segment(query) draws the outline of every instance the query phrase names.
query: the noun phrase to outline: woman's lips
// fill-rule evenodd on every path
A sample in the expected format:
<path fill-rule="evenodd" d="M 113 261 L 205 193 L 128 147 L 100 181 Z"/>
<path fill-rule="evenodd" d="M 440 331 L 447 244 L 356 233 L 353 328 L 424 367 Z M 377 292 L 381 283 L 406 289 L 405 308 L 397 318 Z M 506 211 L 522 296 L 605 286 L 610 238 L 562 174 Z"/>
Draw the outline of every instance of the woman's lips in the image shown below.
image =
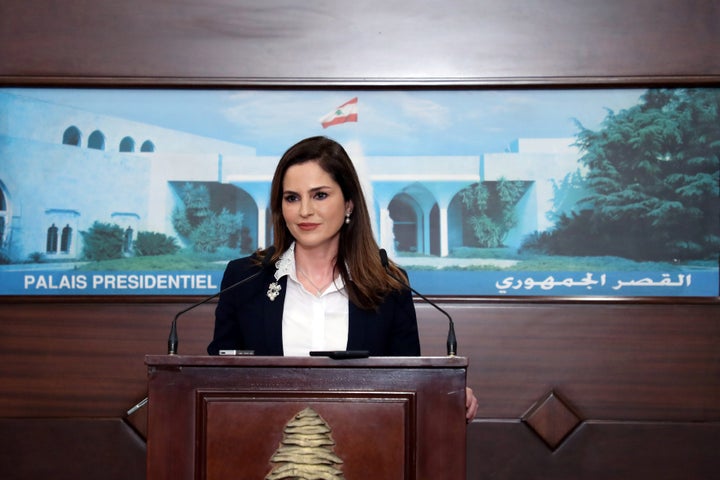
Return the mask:
<path fill-rule="evenodd" d="M 313 230 L 319 226 L 319 224 L 315 223 L 301 223 L 297 225 L 301 230 L 308 231 Z"/>

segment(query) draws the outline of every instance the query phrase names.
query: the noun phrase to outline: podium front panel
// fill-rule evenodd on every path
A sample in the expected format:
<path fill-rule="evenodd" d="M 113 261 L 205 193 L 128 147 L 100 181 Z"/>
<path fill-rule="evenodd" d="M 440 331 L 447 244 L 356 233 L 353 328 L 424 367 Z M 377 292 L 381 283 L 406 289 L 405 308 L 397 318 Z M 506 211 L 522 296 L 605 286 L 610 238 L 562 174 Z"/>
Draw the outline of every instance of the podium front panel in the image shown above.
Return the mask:
<path fill-rule="evenodd" d="M 419 479 L 465 478 L 465 427 L 464 415 L 466 360 L 462 358 L 385 358 L 334 360 L 321 358 L 257 357 L 253 358 L 148 356 L 146 362 L 149 368 L 148 479 L 200 479 L 204 480 L 309 478 L 414 480 Z"/>
<path fill-rule="evenodd" d="M 311 472 L 317 464 L 327 473 L 342 472 L 346 478 L 407 479 L 411 468 L 411 445 L 415 440 L 409 437 L 413 426 L 414 394 L 375 394 L 359 395 L 353 392 L 314 393 L 308 392 L 299 395 L 287 390 L 271 396 L 249 392 L 234 395 L 201 393 L 198 432 L 198 477 L 221 480 L 263 478 L 270 474 L 296 469 L 300 472 Z"/>

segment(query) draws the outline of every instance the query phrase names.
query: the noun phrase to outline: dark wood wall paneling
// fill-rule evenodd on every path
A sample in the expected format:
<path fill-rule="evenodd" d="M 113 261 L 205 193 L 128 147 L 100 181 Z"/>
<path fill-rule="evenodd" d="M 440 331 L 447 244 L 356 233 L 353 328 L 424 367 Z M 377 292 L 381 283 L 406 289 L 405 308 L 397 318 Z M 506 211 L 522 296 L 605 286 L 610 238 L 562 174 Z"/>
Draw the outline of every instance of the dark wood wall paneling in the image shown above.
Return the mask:
<path fill-rule="evenodd" d="M 477 390 L 482 401 L 477 417 L 518 418 L 546 393 L 554 389 L 576 405 L 582 415 L 595 420 L 666 420 L 689 422 L 706 416 L 720 421 L 720 325 L 717 304 L 676 305 L 519 303 L 440 302 L 455 319 L 460 355 L 470 357 L 468 383 Z M 3 391 L 0 408 L 3 417 L 120 417 L 146 395 L 144 355 L 166 353 L 170 321 L 184 303 L 132 303 L 112 301 L 105 303 L 29 303 L 22 301 L 0 303 L 0 375 Z M 212 334 L 214 303 L 193 310 L 179 319 L 180 354 L 203 354 Z M 418 305 L 423 355 L 444 356 L 448 320 L 423 302 Z"/>
<path fill-rule="evenodd" d="M 293 86 L 300 84 L 367 85 L 389 84 L 444 85 L 558 84 L 693 81 L 716 82 L 720 73 L 720 58 L 717 54 L 719 3 L 700 0 L 611 0 L 591 2 L 505 0 L 471 1 L 348 0 L 297 2 L 293 0 L 244 1 L 192 0 L 180 3 L 163 0 L 91 1 L 57 2 L 53 0 L 5 0 L 0 6 L 0 76 L 3 82 L 116 84 L 141 83 L 217 84 L 222 85 L 270 84 Z"/>
<path fill-rule="evenodd" d="M 469 478 L 493 478 L 502 472 L 506 478 L 554 478 L 607 478 L 607 464 L 623 478 L 703 478 L 719 466 L 716 452 L 720 436 L 720 327 L 717 304 L 672 304 L 519 302 L 447 301 L 442 304 L 456 321 L 460 354 L 470 359 L 468 381 L 481 401 L 477 418 L 469 428 Z M 133 427 L 144 435 L 144 424 L 126 418 L 126 411 L 146 396 L 145 354 L 165 353 L 170 321 L 184 303 L 110 301 L 101 303 L 63 302 L 53 303 L 17 301 L 0 303 L 0 372 L 3 394 L 0 398 L 1 428 L 13 434 L 0 437 L 0 451 L 7 457 L 3 467 L 38 470 L 38 450 L 29 439 L 34 438 L 44 445 L 50 436 L 63 439 L 71 454 L 63 456 L 47 450 L 46 474 L 58 468 L 52 462 L 99 445 L 91 440 L 109 428 L 111 419 L 128 419 L 126 429 L 113 426 L 105 448 L 118 447 L 142 459 L 143 452 L 134 441 Z M 553 391 L 578 418 L 578 425 L 559 446 L 551 448 L 522 421 L 534 405 Z M 211 335 L 213 303 L 186 314 L 179 323 L 180 354 L 202 354 Z M 424 355 L 444 355 L 447 319 L 424 303 L 417 304 Z M 76 473 L 79 466 L 94 467 L 97 463 L 78 460 L 69 471 Z M 48 429 L 37 428 L 40 418 L 48 418 Z M 26 439 L 25 449 L 18 448 L 17 438 Z M 680 472 L 699 473 L 683 477 Z M 106 457 L 111 467 L 115 457 Z M 559 420 L 550 414 L 550 423 Z"/>
<path fill-rule="evenodd" d="M 612 0 L 603 2 L 451 1 L 296 2 L 292 0 L 246 1 L 191 0 L 180 4 L 162 0 L 96 1 L 6 0 L 0 4 L 0 85 L 13 86 L 313 87 L 532 88 L 674 85 L 720 85 L 720 3 L 697 0 Z M 720 303 L 709 301 L 508 300 L 480 299 L 442 300 L 456 320 L 461 354 L 470 357 L 469 381 L 481 401 L 478 417 L 468 428 L 468 478 L 698 479 L 714 477 L 720 466 Z M 144 409 L 127 419 L 126 411 L 146 396 L 145 353 L 165 353 L 169 323 L 176 312 L 194 299 L 120 297 L 95 299 L 0 298 L 0 470 L 5 478 L 142 479 Z M 202 354 L 212 328 L 212 305 L 206 305 L 181 318 L 180 352 Z M 430 355 L 444 355 L 446 319 L 425 304 L 418 304 L 424 352 Z"/>

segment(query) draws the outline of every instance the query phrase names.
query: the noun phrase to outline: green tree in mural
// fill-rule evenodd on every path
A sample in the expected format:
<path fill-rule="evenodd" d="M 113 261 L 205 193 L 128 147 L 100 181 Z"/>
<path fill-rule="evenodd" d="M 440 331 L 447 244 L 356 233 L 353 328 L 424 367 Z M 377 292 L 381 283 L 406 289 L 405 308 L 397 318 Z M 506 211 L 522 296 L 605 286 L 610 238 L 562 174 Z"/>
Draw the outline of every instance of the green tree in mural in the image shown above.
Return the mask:
<path fill-rule="evenodd" d="M 206 185 L 186 183 L 180 190 L 180 196 L 184 206 L 175 209 L 172 216 L 173 225 L 178 233 L 189 240 L 195 250 L 202 252 L 214 252 L 221 247 L 229 247 L 233 248 L 237 246 L 242 225 L 242 213 L 231 213 L 226 207 L 215 212 L 211 206 L 211 194 Z"/>
<path fill-rule="evenodd" d="M 614 255 L 641 260 L 702 259 L 717 255 L 720 245 L 720 89 L 654 89 L 646 92 L 638 105 L 618 113 L 609 112 L 598 132 L 590 130 L 578 123 L 580 130 L 577 142 L 583 152 L 581 161 L 588 169 L 586 184 L 590 192 L 581 205 L 581 211 L 561 218 L 549 242 L 549 249 L 557 251 L 561 243 L 565 255 Z"/>
<path fill-rule="evenodd" d="M 496 182 L 488 182 L 480 184 L 475 184 L 461 191 L 460 196 L 464 209 L 463 216 L 473 235 L 477 246 L 488 248 L 494 248 L 502 246 L 507 234 L 517 223 L 515 211 L 516 204 L 525 192 L 527 187 L 524 182 L 511 181 L 501 178 Z"/>

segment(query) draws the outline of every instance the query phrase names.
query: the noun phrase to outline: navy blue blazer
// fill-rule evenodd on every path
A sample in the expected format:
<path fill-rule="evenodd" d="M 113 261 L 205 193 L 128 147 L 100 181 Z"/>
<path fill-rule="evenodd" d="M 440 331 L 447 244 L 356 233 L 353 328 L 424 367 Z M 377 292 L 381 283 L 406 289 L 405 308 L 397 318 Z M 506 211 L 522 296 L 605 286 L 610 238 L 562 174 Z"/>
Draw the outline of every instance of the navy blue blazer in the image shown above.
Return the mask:
<path fill-rule="evenodd" d="M 270 284 L 275 281 L 274 274 L 276 267 L 272 266 L 265 269 L 255 278 L 240 286 L 220 295 L 215 314 L 214 336 L 206 351 L 213 356 L 226 349 L 252 350 L 258 355 L 283 356 L 282 333 L 282 319 L 287 280 L 287 276 L 282 277 L 278 282 L 282 287 L 277 297 L 272 301 L 267 294 Z M 420 356 L 420 347 L 416 315 L 411 293 L 406 289 L 401 292 L 390 293 L 376 310 L 364 310 L 349 302 L 349 326 L 347 350 L 367 350 L 371 356 Z M 260 266 L 255 264 L 252 256 L 230 261 L 226 268 L 221 285 L 223 289 L 262 270 Z"/>

